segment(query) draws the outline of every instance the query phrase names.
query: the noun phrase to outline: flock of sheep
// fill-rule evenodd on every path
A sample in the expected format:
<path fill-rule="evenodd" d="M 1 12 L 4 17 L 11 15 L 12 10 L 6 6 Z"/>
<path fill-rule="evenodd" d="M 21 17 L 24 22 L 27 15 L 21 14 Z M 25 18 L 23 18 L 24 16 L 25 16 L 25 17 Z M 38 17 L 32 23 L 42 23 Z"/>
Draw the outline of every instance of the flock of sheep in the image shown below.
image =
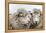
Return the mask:
<path fill-rule="evenodd" d="M 8 27 L 10 29 L 14 29 L 12 30 L 17 29 L 36 29 L 34 28 L 39 29 L 42 25 L 42 23 L 40 18 L 41 18 L 40 10 L 38 9 L 33 9 L 34 12 L 32 14 L 31 11 L 27 11 L 24 9 L 17 9 L 17 13 L 16 11 L 12 16 L 10 14 L 9 16 L 9 20 L 8 24 L 9 22 Z"/>

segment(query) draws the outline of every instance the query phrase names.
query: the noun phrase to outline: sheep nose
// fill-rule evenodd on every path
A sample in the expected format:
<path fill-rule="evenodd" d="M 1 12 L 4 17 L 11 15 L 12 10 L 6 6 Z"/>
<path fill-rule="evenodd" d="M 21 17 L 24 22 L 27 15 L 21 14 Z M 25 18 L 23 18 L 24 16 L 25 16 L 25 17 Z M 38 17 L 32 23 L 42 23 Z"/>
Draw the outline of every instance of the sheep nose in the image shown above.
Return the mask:
<path fill-rule="evenodd" d="M 37 24 L 38 21 L 35 21 L 35 24 L 38 25 L 38 22 Z"/>
<path fill-rule="evenodd" d="M 37 21 L 35 21 L 36 23 L 37 25 Z"/>
<path fill-rule="evenodd" d="M 24 24 L 25 27 L 28 25 Z"/>

